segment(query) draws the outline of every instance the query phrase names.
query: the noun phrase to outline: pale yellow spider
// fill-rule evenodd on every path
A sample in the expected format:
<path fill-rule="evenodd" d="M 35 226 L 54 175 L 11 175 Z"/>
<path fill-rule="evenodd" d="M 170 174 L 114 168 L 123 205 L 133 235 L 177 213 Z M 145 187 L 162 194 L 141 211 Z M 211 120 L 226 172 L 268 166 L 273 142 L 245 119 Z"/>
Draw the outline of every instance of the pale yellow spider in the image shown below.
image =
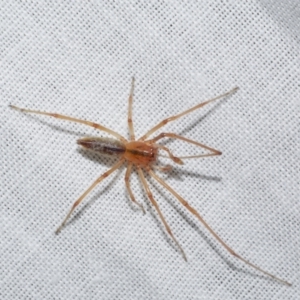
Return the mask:
<path fill-rule="evenodd" d="M 170 117 L 160 122 L 136 141 L 135 137 L 132 118 L 132 108 L 134 84 L 134 79 L 133 77 L 128 104 L 128 123 L 130 140 L 128 140 L 116 132 L 99 124 L 55 113 L 51 113 L 21 108 L 10 104 L 11 108 L 19 110 L 22 112 L 45 115 L 87 125 L 105 132 L 115 137 L 116 139 L 97 137 L 87 137 L 77 140 L 78 144 L 84 147 L 102 154 L 110 155 L 118 157 L 118 162 L 98 178 L 94 182 L 75 202 L 56 232 L 59 233 L 74 210 L 82 201 L 94 188 L 94 187 L 120 167 L 123 163 L 127 162 L 127 168 L 125 176 L 126 187 L 132 201 L 139 206 L 145 214 L 145 211 L 142 205 L 136 201 L 131 189 L 129 181 L 129 176 L 134 165 L 137 169 L 139 177 L 151 203 L 155 208 L 167 232 L 178 247 L 182 254 L 184 259 L 187 260 L 186 256 L 182 248 L 174 236 L 159 207 L 151 192 L 148 184 L 145 179 L 143 169 L 160 184 L 176 197 L 181 204 L 201 222 L 214 237 L 228 252 L 248 265 L 265 274 L 289 286 L 292 284 L 273 275 L 248 261 L 239 255 L 228 246 L 215 232 L 193 207 L 185 200 L 171 187 L 153 171 L 153 165 L 157 160 L 158 150 L 164 150 L 168 155 L 168 157 L 178 164 L 183 164 L 182 159 L 194 157 L 203 157 L 221 155 L 220 151 L 174 133 L 161 133 L 152 139 L 148 139 L 149 136 L 168 123 L 174 121 L 187 114 L 216 100 L 229 95 L 238 90 L 237 87 L 223 94 L 195 106 L 176 115 Z M 211 152 L 209 153 L 200 155 L 184 157 L 175 157 L 167 147 L 157 144 L 157 141 L 165 137 L 181 140 L 195 145 Z M 168 170 L 170 166 L 159 167 L 163 170 Z"/>

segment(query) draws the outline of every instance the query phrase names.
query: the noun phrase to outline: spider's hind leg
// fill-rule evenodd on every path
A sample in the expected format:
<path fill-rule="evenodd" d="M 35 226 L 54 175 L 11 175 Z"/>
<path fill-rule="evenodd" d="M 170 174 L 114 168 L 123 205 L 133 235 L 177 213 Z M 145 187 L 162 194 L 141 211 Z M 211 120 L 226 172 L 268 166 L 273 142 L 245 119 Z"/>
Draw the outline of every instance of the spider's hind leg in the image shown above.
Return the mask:
<path fill-rule="evenodd" d="M 139 207 L 143 212 L 145 215 L 145 210 L 142 204 L 136 201 L 136 200 L 131 189 L 130 184 L 130 176 L 132 168 L 133 163 L 128 163 L 128 164 L 125 176 L 125 182 L 128 193 L 132 202 L 133 202 L 139 206 Z"/>
<path fill-rule="evenodd" d="M 141 180 L 143 186 L 151 203 L 154 207 L 158 214 L 166 230 L 169 235 L 173 240 L 179 249 L 185 261 L 187 261 L 187 258 L 183 249 L 179 243 L 174 236 L 172 232 L 170 227 L 166 221 L 158 205 L 158 204 L 154 198 L 147 182 L 144 176 L 142 169 L 139 167 L 137 167 L 138 173 Z"/>

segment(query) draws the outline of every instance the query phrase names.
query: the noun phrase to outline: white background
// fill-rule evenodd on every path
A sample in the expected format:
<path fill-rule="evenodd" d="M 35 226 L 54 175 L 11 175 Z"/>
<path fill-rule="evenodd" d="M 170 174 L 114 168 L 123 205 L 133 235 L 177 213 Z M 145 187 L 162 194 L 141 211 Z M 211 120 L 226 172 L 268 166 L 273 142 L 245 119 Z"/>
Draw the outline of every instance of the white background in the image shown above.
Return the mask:
<path fill-rule="evenodd" d="M 300 285 L 299 123 L 300 71 L 300 10 L 298 1 L 265 1 L 130 1 L 95 1 L 35 2 L 3 1 L 0 7 L 0 161 L 1 165 L 0 208 L 0 299 L 300 299 Z M 235 94 L 168 125 L 164 131 L 179 133 L 222 151 L 222 156 L 186 161 L 184 166 L 175 166 L 172 172 L 161 176 L 198 210 L 222 238 L 243 257 L 292 283 L 291 288 L 268 278 L 229 255 L 207 230 L 168 193 L 149 179 L 152 191 L 175 235 L 185 250 L 188 259 L 186 263 L 164 229 L 144 193 L 135 173 L 132 177 L 132 188 L 137 199 L 145 205 L 147 212 L 145 216 L 130 203 L 124 184 L 125 167 L 114 173 L 93 191 L 75 213 L 63 231 L 57 237 L 54 232 L 73 203 L 95 179 L 115 162 L 83 151 L 76 146 L 76 139 L 86 135 L 102 135 L 92 128 L 47 117 L 23 114 L 8 108 L 9 103 L 23 107 L 60 113 L 101 123 L 127 137 L 127 102 L 132 75 L 136 77 L 133 116 L 136 132 L 139 136 L 163 119 L 237 86 L 241 89 Z M 166 143 L 178 155 L 197 153 L 194 148 L 182 143 Z"/>

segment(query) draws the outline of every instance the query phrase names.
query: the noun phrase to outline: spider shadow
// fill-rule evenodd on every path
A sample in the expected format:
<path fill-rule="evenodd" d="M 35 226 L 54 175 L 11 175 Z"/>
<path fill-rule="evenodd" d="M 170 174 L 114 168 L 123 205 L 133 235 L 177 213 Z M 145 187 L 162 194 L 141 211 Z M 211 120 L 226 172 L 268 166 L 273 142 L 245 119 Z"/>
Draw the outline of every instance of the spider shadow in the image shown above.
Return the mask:
<path fill-rule="evenodd" d="M 201 174 L 200 173 L 182 169 L 182 168 L 177 166 L 173 166 L 171 171 L 167 172 L 168 173 L 164 172 L 164 175 L 165 173 L 164 179 L 173 178 L 176 180 L 180 181 L 184 181 L 184 179 L 185 177 L 194 178 L 202 180 L 206 180 L 211 181 L 218 182 L 222 181 L 222 178 L 218 176 L 213 176 Z"/>

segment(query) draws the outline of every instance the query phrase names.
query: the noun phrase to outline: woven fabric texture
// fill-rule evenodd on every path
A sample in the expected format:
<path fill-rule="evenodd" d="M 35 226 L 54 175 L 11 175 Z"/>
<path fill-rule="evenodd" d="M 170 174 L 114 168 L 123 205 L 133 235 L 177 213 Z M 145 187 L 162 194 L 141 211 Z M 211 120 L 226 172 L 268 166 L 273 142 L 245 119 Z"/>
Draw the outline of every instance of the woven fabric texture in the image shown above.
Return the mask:
<path fill-rule="evenodd" d="M 253 1 L 2 1 L 0 8 L 0 180 L 0 299 L 7 299 L 246 299 L 300 299 L 299 111 L 300 83 L 300 10 L 298 1 Z M 131 201 L 124 185 L 125 165 L 107 178 L 86 197 L 58 236 L 54 233 L 72 205 L 94 180 L 114 164 L 115 160 L 84 151 L 75 143 L 78 138 L 86 136 L 108 136 L 90 127 L 44 116 L 23 113 L 9 108 L 9 103 L 27 108 L 59 113 L 99 123 L 128 138 L 127 105 L 132 75 L 136 78 L 133 108 L 133 121 L 137 138 L 164 119 L 238 86 L 239 90 L 235 94 L 210 104 L 166 126 L 157 132 L 174 132 L 223 152 L 221 156 L 185 160 L 185 165 L 174 165 L 172 171 L 158 174 L 196 209 L 224 241 L 244 258 L 275 275 L 292 283 L 291 288 L 271 279 L 230 255 L 192 214 L 187 211 L 169 192 L 146 175 L 151 190 L 175 236 L 187 255 L 187 263 L 167 233 L 145 194 L 135 171 L 131 175 L 131 186 L 136 199 L 145 206 L 145 216 Z M 161 143 L 169 147 L 177 156 L 194 155 L 205 152 L 187 143 L 165 139 Z M 160 164 L 171 164 L 170 160 L 160 157 Z"/>

